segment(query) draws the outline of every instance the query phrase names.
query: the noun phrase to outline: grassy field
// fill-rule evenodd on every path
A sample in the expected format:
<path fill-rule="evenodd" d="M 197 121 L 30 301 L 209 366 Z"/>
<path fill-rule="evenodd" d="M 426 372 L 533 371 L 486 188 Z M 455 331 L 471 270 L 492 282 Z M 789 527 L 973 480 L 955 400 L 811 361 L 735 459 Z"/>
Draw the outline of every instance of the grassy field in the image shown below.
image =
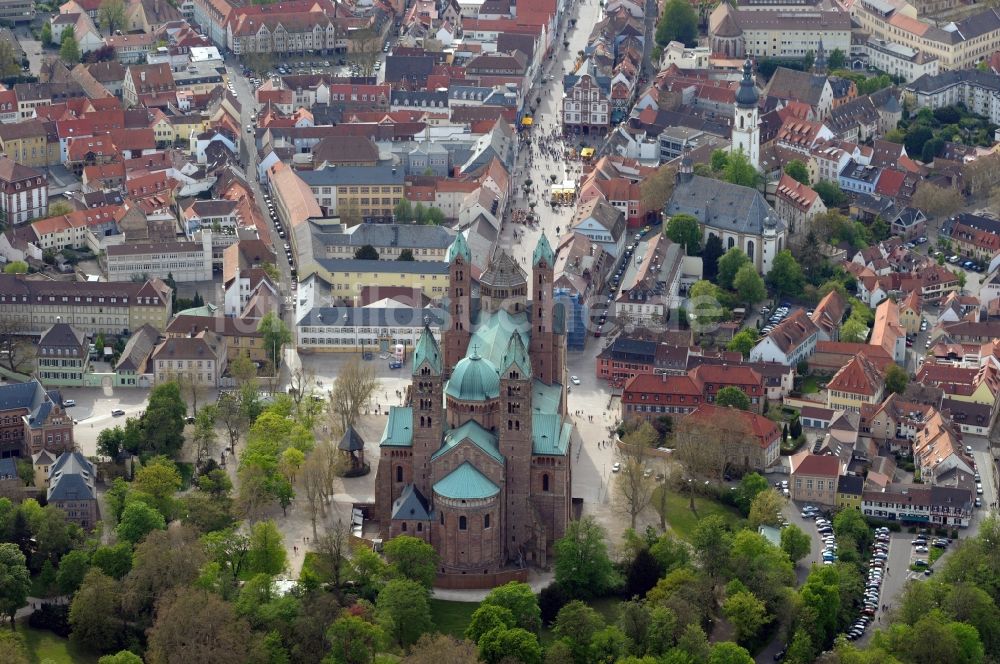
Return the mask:
<path fill-rule="evenodd" d="M 16 628 L 23 638 L 29 659 L 34 664 L 39 664 L 44 661 L 49 661 L 55 664 L 96 664 L 98 658 L 78 651 L 69 641 L 45 630 L 36 630 L 29 627 L 23 622 Z"/>
<path fill-rule="evenodd" d="M 432 618 L 434 625 L 439 632 L 460 638 L 464 638 L 464 633 L 471 619 L 472 613 L 478 608 L 479 604 L 474 602 L 460 602 L 434 599 L 430 600 Z"/>
<path fill-rule="evenodd" d="M 802 379 L 801 390 L 802 394 L 807 394 L 818 393 L 820 390 L 820 382 L 825 383 L 826 381 L 817 376 L 807 376 Z"/>
<path fill-rule="evenodd" d="M 695 506 L 695 512 L 691 511 L 689 497 L 670 490 L 667 497 L 666 519 L 672 530 L 685 539 L 690 539 L 698 522 L 707 516 L 716 515 L 723 517 L 734 529 L 738 529 L 739 523 L 742 519 L 740 513 L 735 509 L 710 498 L 696 495 L 694 500 Z M 654 496 L 653 505 L 658 504 L 658 500 Z M 657 491 L 664 490 L 658 487 Z"/>

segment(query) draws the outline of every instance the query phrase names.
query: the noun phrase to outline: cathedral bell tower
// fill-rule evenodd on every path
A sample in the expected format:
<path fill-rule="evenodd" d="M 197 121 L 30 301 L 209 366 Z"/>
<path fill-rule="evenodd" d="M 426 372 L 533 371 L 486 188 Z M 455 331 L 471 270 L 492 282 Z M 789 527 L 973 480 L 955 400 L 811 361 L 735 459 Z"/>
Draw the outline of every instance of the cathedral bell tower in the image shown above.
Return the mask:
<path fill-rule="evenodd" d="M 548 385 L 562 381 L 561 370 L 557 348 L 554 325 L 555 308 L 553 290 L 555 255 L 543 231 L 538 241 L 532 257 L 532 274 L 530 352 L 531 363 L 535 376 Z"/>
<path fill-rule="evenodd" d="M 449 316 L 443 329 L 444 360 L 442 370 L 445 375 L 449 375 L 455 366 L 466 354 L 471 335 L 471 253 L 463 233 L 458 233 L 448 251 L 449 273 L 448 299 L 447 308 Z"/>
<path fill-rule="evenodd" d="M 440 448 L 444 429 L 442 357 L 441 351 L 428 325 L 426 323 L 413 353 L 413 361 L 411 398 L 413 435 L 412 458 L 412 484 L 425 497 L 431 497 L 431 479 L 430 464 L 431 456 Z"/>
<path fill-rule="evenodd" d="M 749 57 L 745 62 L 743 68 L 743 78 L 735 98 L 735 114 L 731 137 L 731 152 L 740 151 L 746 156 L 749 162 L 754 168 L 759 170 L 760 156 L 760 145 L 758 95 L 753 79 L 752 66 Z"/>

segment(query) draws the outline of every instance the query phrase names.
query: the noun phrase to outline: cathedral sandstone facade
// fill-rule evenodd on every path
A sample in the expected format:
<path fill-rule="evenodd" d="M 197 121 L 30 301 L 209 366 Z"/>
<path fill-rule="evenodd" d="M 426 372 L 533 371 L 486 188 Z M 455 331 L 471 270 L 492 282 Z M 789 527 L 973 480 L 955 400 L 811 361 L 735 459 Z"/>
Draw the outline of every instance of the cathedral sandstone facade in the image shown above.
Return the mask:
<path fill-rule="evenodd" d="M 553 250 L 543 234 L 534 252 L 530 277 L 508 254 L 498 251 L 478 282 L 480 298 L 473 302 L 469 247 L 461 234 L 449 249 L 450 282 L 447 306 L 451 319 L 439 345 L 426 327 L 413 353 L 412 378 L 405 406 L 391 408 L 382 438 L 376 480 L 376 510 L 383 538 L 409 534 L 429 542 L 440 555 L 438 584 L 465 587 L 488 587 L 507 580 L 525 578 L 528 565 L 547 566 L 555 540 L 561 537 L 571 516 L 571 424 L 566 418 L 565 315 L 553 302 Z"/>

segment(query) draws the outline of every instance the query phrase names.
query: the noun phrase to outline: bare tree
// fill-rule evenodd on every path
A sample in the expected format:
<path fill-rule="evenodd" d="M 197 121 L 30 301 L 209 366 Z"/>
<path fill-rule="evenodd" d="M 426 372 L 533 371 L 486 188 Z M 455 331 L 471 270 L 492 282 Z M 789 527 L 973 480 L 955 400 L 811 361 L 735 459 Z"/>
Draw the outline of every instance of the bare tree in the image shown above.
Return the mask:
<path fill-rule="evenodd" d="M 36 353 L 34 345 L 31 338 L 27 336 L 28 329 L 26 324 L 7 316 L 0 316 L 0 363 L 9 370 L 16 373 L 29 373 L 33 367 Z"/>
<path fill-rule="evenodd" d="M 356 63 L 361 75 L 365 77 L 372 77 L 375 72 L 375 65 L 379 60 L 382 47 L 380 34 L 373 29 L 357 30 L 350 38 L 348 49 L 351 60 Z"/>
<path fill-rule="evenodd" d="M 290 394 L 296 406 L 299 406 L 304 397 L 312 392 L 313 388 L 316 384 L 316 375 L 314 370 L 309 365 L 301 365 L 291 373 L 289 380 Z"/>
<path fill-rule="evenodd" d="M 926 213 L 929 217 L 934 218 L 948 217 L 960 208 L 965 203 L 961 194 L 957 189 L 940 187 L 925 181 L 918 185 L 912 199 L 913 205 Z"/>
<path fill-rule="evenodd" d="M 236 500 L 236 509 L 251 525 L 261 519 L 263 508 L 274 499 L 268 487 L 268 479 L 263 469 L 256 465 L 247 465 L 238 472 L 239 488 Z"/>
<path fill-rule="evenodd" d="M 303 490 L 307 503 L 314 540 L 318 537 L 317 530 L 317 523 L 318 517 L 326 515 L 325 492 L 326 482 L 325 461 L 320 453 L 315 450 L 305 457 L 306 458 L 299 473 L 299 482 Z"/>
<path fill-rule="evenodd" d="M 169 380 L 177 383 L 182 397 L 189 401 L 192 407 L 193 415 L 197 416 L 199 399 L 204 397 L 208 387 L 196 380 L 192 374 L 185 372 L 175 371 L 168 373 Z"/>
<path fill-rule="evenodd" d="M 353 358 L 346 366 L 337 377 L 332 388 L 330 400 L 330 409 L 332 429 L 338 429 L 341 434 L 347 431 L 355 423 L 363 408 L 367 405 L 379 384 L 373 369 L 369 366 L 363 365 L 358 358 Z"/>
<path fill-rule="evenodd" d="M 644 208 L 648 211 L 662 211 L 673 192 L 676 173 L 676 167 L 664 164 L 655 173 L 644 180 L 640 189 L 641 200 Z"/>
<path fill-rule="evenodd" d="M 658 482 L 658 486 L 654 489 L 651 503 L 658 515 L 659 519 L 660 529 L 665 531 L 667 526 L 666 521 L 666 514 L 668 507 L 669 496 L 668 485 L 673 479 L 672 473 L 665 473 L 662 480 Z"/>
<path fill-rule="evenodd" d="M 638 515 L 647 507 L 652 497 L 655 486 L 651 470 L 647 466 L 649 451 L 660 437 L 649 423 L 643 423 L 641 427 L 626 436 L 618 448 L 618 453 L 621 459 L 621 469 L 615 480 L 615 492 L 619 508 L 629 516 L 631 529 L 635 529 Z"/>
<path fill-rule="evenodd" d="M 340 588 L 343 575 L 348 565 L 348 554 L 350 550 L 350 523 L 345 523 L 342 519 L 338 519 L 333 523 L 327 526 L 322 537 L 316 538 L 316 550 L 326 557 L 332 581 L 335 588 Z"/>
<path fill-rule="evenodd" d="M 676 437 L 676 458 L 682 463 L 689 478 L 701 478 L 721 480 L 727 466 L 747 467 L 758 452 L 753 434 L 743 419 L 731 418 L 721 421 L 708 421 L 701 417 L 689 416 L 678 422 Z"/>
<path fill-rule="evenodd" d="M 239 440 L 242 431 L 246 429 L 248 424 L 239 400 L 232 392 L 225 392 L 220 395 L 217 405 L 217 412 L 218 420 L 223 424 L 229 439 L 229 449 L 234 452 L 236 444 Z"/>

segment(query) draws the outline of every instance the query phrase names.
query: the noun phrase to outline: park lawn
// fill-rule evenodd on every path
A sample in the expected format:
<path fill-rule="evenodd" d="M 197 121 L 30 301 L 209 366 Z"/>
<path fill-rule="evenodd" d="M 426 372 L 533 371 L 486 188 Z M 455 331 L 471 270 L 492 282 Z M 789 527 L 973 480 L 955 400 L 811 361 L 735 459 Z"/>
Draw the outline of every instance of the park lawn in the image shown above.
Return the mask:
<path fill-rule="evenodd" d="M 29 660 L 34 664 L 39 664 L 44 661 L 49 661 L 55 664 L 96 664 L 98 658 L 85 653 L 81 652 L 66 639 L 62 638 L 47 630 L 38 630 L 28 627 L 26 621 L 22 621 L 17 628 L 23 639 Z"/>
<path fill-rule="evenodd" d="M 460 638 L 464 638 L 465 631 L 471 620 L 472 613 L 479 607 L 479 602 L 459 602 L 431 598 L 430 604 L 432 620 L 435 627 L 439 632 Z"/>
<path fill-rule="evenodd" d="M 721 516 L 730 526 L 734 531 L 739 529 L 742 518 L 738 510 L 705 496 L 695 496 L 695 512 L 690 511 L 689 498 L 686 494 L 682 495 L 675 491 L 669 489 L 668 494 L 666 512 L 666 520 L 670 527 L 677 535 L 686 540 L 690 540 L 699 521 L 703 518 L 713 515 Z M 657 498 L 653 497 L 653 505 L 657 504 Z M 656 490 L 663 491 L 663 487 Z"/>
<path fill-rule="evenodd" d="M 945 549 L 935 547 L 931 547 L 928 554 L 928 562 L 930 566 L 933 566 L 936 561 L 945 553 Z"/>

